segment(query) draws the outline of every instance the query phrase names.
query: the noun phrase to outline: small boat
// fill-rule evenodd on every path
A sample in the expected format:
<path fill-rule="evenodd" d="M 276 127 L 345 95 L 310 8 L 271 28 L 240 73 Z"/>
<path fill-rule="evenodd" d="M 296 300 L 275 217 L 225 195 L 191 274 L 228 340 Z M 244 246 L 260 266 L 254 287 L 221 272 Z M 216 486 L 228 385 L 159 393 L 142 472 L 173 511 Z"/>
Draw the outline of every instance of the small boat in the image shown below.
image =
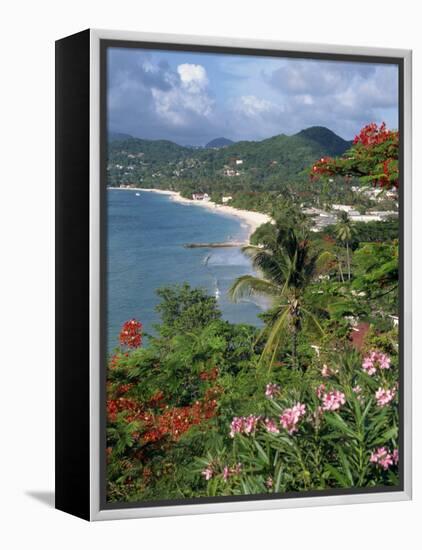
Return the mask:
<path fill-rule="evenodd" d="M 140 193 L 137 192 L 135 195 L 138 196 L 140 196 Z"/>
<path fill-rule="evenodd" d="M 215 283 L 215 297 L 217 300 L 220 296 L 220 291 L 218 287 L 218 280 L 216 280 Z"/>

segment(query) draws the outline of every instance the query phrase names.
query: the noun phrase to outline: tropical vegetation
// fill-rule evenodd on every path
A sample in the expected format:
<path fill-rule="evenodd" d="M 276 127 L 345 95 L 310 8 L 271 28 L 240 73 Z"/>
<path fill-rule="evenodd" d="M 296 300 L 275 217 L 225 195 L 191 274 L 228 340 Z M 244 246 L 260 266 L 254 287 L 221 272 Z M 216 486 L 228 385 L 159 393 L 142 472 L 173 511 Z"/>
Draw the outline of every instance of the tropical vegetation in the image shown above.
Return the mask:
<path fill-rule="evenodd" d="M 243 276 L 232 283 L 231 294 L 233 301 L 254 294 L 265 296 L 269 306 L 262 316 L 263 328 L 223 321 L 216 298 L 186 283 L 158 289 L 160 319 L 154 335 L 144 334 L 141 314 L 123 324 L 114 351 L 110 354 L 107 371 L 107 444 L 106 448 L 107 498 L 110 502 L 183 499 L 248 495 L 277 494 L 284 495 L 312 491 L 399 486 L 399 411 L 399 257 L 398 224 L 395 220 L 365 223 L 353 222 L 346 213 L 338 213 L 336 223 L 315 232 L 311 219 L 303 214 L 303 203 L 289 193 L 279 193 L 276 205 L 266 194 L 274 221 L 258 228 L 243 252 L 250 257 L 256 274 Z M 386 191 L 398 185 L 397 160 L 397 133 L 369 124 L 347 150 L 340 150 L 330 159 L 312 160 L 310 186 L 347 186 L 350 177 L 365 186 L 369 183 Z M 234 144 L 223 148 L 227 155 Z"/>

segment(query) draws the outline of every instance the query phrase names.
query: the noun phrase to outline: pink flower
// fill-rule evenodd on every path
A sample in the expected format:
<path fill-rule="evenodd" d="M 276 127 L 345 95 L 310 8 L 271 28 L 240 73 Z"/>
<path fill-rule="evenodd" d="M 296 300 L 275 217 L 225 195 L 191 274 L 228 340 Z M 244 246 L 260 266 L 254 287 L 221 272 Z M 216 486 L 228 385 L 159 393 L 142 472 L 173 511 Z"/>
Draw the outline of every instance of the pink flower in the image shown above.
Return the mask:
<path fill-rule="evenodd" d="M 276 424 L 274 420 L 266 418 L 264 422 L 265 427 L 268 433 L 273 433 L 277 434 L 279 433 L 279 429 L 278 429 Z"/>
<path fill-rule="evenodd" d="M 297 425 L 302 416 L 304 416 L 306 408 L 305 405 L 298 402 L 291 408 L 286 409 L 280 417 L 280 422 L 284 429 L 286 429 L 290 435 L 296 432 L 298 429 Z"/>
<path fill-rule="evenodd" d="M 233 467 L 229 468 L 226 464 L 223 469 L 223 479 L 225 482 L 229 479 L 228 478 L 234 475 L 238 475 L 241 473 L 242 469 L 242 465 L 243 464 L 239 463 Z"/>
<path fill-rule="evenodd" d="M 389 356 L 381 352 L 377 351 L 371 351 L 364 359 L 362 364 L 362 368 L 367 374 L 371 376 L 376 373 L 378 367 L 383 370 L 389 369 L 391 365 L 391 360 Z"/>
<path fill-rule="evenodd" d="M 269 488 L 269 489 L 273 487 L 273 480 L 271 476 L 270 475 L 267 479 L 265 485 L 266 483 L 267 488 Z"/>
<path fill-rule="evenodd" d="M 261 417 L 259 416 L 250 415 L 247 417 L 234 417 L 231 423 L 230 428 L 230 437 L 234 437 L 238 433 L 242 433 L 246 435 L 250 435 L 256 428 L 256 426 Z"/>
<path fill-rule="evenodd" d="M 234 437 L 236 433 L 241 433 L 243 430 L 244 422 L 244 418 L 242 417 L 234 417 L 232 421 L 230 426 L 231 428 L 230 433 L 230 437 Z"/>
<path fill-rule="evenodd" d="M 363 362 L 362 365 L 362 369 L 370 376 L 371 376 L 376 373 L 376 368 L 374 362 L 368 357 L 366 357 Z"/>
<path fill-rule="evenodd" d="M 379 368 L 383 370 L 387 370 L 390 369 L 391 365 L 391 361 L 390 357 L 383 353 L 381 353 L 379 352 L 377 357 L 379 366 Z"/>
<path fill-rule="evenodd" d="M 399 452 L 397 448 L 395 448 L 392 453 L 392 458 L 395 465 L 397 465 L 399 460 Z"/>
<path fill-rule="evenodd" d="M 316 392 L 316 394 L 318 398 L 321 398 L 323 394 L 324 393 L 326 388 L 325 384 L 321 384 L 317 387 Z"/>
<path fill-rule="evenodd" d="M 330 369 L 329 368 L 326 364 L 324 364 L 321 370 L 321 375 L 326 378 L 330 376 L 332 374 Z"/>
<path fill-rule="evenodd" d="M 202 471 L 202 475 L 204 476 L 207 481 L 211 479 L 212 478 L 214 473 L 211 467 L 209 466 Z"/>
<path fill-rule="evenodd" d="M 390 389 L 386 389 L 379 387 L 375 394 L 375 396 L 377 401 L 377 405 L 381 407 L 388 405 L 394 398 L 396 394 L 396 390 L 394 388 Z"/>
<path fill-rule="evenodd" d="M 388 449 L 384 447 L 380 447 L 373 452 L 370 457 L 370 462 L 377 465 L 381 466 L 385 470 L 390 469 L 388 468 L 394 464 L 394 459 L 392 454 L 390 453 Z M 398 453 L 397 456 L 398 459 Z"/>
<path fill-rule="evenodd" d="M 344 405 L 346 401 L 345 398 L 345 394 L 337 390 L 334 390 L 324 394 L 322 398 L 322 409 L 325 411 L 335 411 L 339 409 L 341 405 Z"/>
<path fill-rule="evenodd" d="M 276 395 L 278 394 L 280 390 L 280 386 L 278 384 L 268 383 L 266 387 L 265 396 L 270 399 L 271 399 Z"/>
<path fill-rule="evenodd" d="M 257 423 L 260 418 L 259 416 L 249 415 L 248 417 L 244 418 L 244 426 L 243 430 L 246 435 L 250 434 L 255 430 Z"/>

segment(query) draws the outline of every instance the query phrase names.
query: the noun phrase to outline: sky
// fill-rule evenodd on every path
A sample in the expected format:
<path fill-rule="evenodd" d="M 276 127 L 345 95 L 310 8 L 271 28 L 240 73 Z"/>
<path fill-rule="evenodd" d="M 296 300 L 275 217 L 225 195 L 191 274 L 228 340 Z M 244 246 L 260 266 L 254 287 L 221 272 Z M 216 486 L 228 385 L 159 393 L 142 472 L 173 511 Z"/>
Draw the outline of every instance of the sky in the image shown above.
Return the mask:
<path fill-rule="evenodd" d="M 120 132 L 147 139 L 167 139 L 183 145 L 203 145 L 216 137 L 225 137 L 234 140 L 260 140 L 279 134 L 293 134 L 311 126 L 326 126 L 345 139 L 352 139 L 362 127 L 370 122 L 385 122 L 389 128 L 398 128 L 398 68 L 394 65 L 270 57 L 168 51 L 113 47 L 107 50 L 107 118 L 109 131 Z"/>

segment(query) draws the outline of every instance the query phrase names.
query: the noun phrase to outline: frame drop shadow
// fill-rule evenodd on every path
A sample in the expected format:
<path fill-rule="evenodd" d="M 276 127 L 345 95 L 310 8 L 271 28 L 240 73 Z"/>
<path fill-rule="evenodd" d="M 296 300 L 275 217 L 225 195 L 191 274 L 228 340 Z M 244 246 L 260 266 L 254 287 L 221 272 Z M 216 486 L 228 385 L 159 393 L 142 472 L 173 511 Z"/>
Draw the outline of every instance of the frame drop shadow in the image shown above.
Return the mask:
<path fill-rule="evenodd" d="M 46 506 L 50 508 L 54 508 L 55 506 L 55 492 L 53 491 L 26 491 L 25 494 L 30 497 L 40 502 Z"/>

